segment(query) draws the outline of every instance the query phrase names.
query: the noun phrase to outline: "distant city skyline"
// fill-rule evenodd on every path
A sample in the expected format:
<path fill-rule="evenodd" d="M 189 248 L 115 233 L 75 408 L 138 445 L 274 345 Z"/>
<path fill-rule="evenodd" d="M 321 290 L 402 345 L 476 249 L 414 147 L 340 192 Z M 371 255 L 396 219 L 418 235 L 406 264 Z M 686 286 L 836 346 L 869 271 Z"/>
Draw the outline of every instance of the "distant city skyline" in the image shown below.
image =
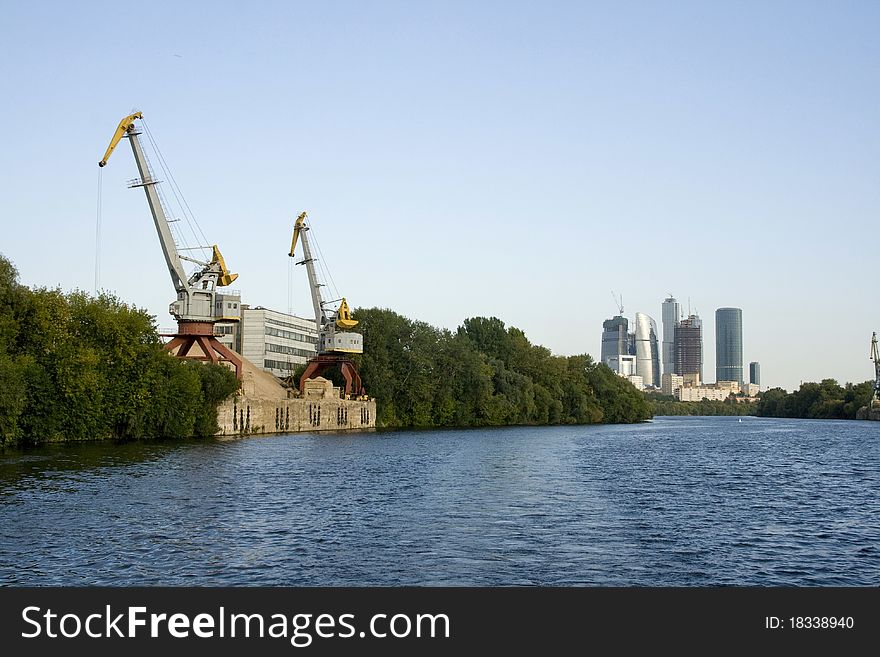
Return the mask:
<path fill-rule="evenodd" d="M 669 294 L 705 318 L 703 359 L 709 377 L 716 357 L 712 313 L 721 306 L 742 308 L 744 359 L 761 363 L 763 389 L 831 378 L 856 383 L 874 378 L 867 352 L 872 331 L 880 330 L 880 310 L 867 293 L 877 257 L 874 235 L 880 215 L 880 85 L 879 3 L 701 3 L 413 3 L 172 3 L 160 1 L 114 25 L 104 3 L 7 3 L 0 29 L 1 68 L 8 93 L 0 100 L 3 254 L 16 264 L 23 284 L 93 291 L 98 251 L 100 287 L 153 314 L 161 327 L 174 324 L 166 309 L 175 296 L 142 192 L 125 187 L 138 174 L 130 153 L 120 149 L 101 173 L 101 224 L 97 229 L 98 163 L 121 117 L 139 108 L 209 244 L 218 244 L 246 304 L 311 315 L 309 284 L 287 256 L 293 219 L 306 209 L 332 283 L 353 307 L 383 307 L 452 331 L 468 316 L 496 316 L 559 355 L 587 353 L 599 360 L 603 321 L 617 313 L 608 290 L 621 292 L 630 318 L 637 310 L 663 322 L 660 305 Z"/>

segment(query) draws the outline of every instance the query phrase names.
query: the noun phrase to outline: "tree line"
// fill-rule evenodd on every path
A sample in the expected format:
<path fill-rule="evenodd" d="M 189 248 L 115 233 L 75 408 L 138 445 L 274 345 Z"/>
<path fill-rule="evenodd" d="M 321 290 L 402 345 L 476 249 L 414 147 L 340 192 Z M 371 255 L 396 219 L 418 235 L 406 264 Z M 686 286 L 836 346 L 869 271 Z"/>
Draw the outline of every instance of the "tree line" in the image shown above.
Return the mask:
<path fill-rule="evenodd" d="M 82 292 L 64 293 L 57 289 L 29 288 L 19 284 L 15 266 L 0 254 L 0 445 L 21 444 L 63 440 L 169 438 L 212 435 L 217 431 L 216 410 L 220 402 L 239 387 L 234 374 L 228 368 L 177 359 L 164 351 L 152 316 L 105 293 L 95 297 Z"/>
<path fill-rule="evenodd" d="M 674 396 L 658 395 L 647 395 L 651 401 L 654 415 L 659 416 L 740 416 L 757 415 L 756 403 L 738 402 L 735 397 L 729 397 L 725 400 L 710 400 L 705 398 L 698 402 L 680 402 Z"/>
<path fill-rule="evenodd" d="M 799 389 L 790 393 L 780 388 L 772 388 L 762 393 L 757 409 L 758 415 L 766 417 L 837 419 L 854 419 L 859 408 L 867 406 L 871 398 L 873 383 L 869 381 L 857 384 L 848 383 L 842 387 L 835 379 L 825 379 L 818 383 L 810 382 L 801 384 Z"/>
<path fill-rule="evenodd" d="M 595 363 L 589 355 L 557 356 L 544 347 L 532 344 L 521 330 L 507 326 L 498 318 L 477 317 L 466 319 L 456 331 L 436 328 L 420 321 L 412 320 L 387 309 L 369 308 L 354 311 L 364 335 L 365 353 L 355 358 L 367 392 L 377 400 L 377 423 L 385 427 L 452 427 L 640 422 L 651 418 L 651 407 L 636 388 L 602 364 Z"/>

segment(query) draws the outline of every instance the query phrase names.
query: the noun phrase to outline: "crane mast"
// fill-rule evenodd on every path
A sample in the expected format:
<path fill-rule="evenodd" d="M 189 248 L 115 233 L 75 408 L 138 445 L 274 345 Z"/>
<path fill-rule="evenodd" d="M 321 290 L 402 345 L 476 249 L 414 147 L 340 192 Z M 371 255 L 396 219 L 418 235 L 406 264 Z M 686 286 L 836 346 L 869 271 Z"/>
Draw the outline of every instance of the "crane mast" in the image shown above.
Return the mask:
<path fill-rule="evenodd" d="M 163 254 L 176 291 L 180 294 L 187 290 L 187 277 L 174 241 L 167 218 L 156 188 L 159 181 L 154 179 L 147 163 L 139 137 L 141 133 L 136 130 L 132 121 L 125 135 L 129 140 L 137 167 L 141 178 L 130 183 L 131 187 L 143 187 L 145 192 L 155 227 L 158 233 Z"/>

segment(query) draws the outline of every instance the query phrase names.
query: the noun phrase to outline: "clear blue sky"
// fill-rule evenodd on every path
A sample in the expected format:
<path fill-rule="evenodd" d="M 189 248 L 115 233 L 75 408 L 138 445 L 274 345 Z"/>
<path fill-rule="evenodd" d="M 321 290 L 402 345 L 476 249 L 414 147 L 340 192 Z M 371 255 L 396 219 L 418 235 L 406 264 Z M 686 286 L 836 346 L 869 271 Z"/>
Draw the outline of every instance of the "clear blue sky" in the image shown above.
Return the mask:
<path fill-rule="evenodd" d="M 660 320 L 660 303 L 669 291 L 699 310 L 705 321 L 705 371 L 714 380 L 714 309 L 725 305 L 743 308 L 746 361 L 761 361 L 764 383 L 792 389 L 802 380 L 864 381 L 873 375 L 867 352 L 871 331 L 880 329 L 876 296 L 880 209 L 880 2 L 629 2 L 625 3 L 397 2 L 5 3 L 0 24 L 2 252 L 17 264 L 24 284 L 94 289 L 97 162 L 121 116 L 140 108 L 207 237 L 220 245 L 247 303 L 288 309 L 288 246 L 292 220 L 306 208 L 336 284 L 354 306 L 382 306 L 449 329 L 471 315 L 496 315 L 559 354 L 599 353 L 601 322 L 616 311 L 609 290 L 622 292 L 627 316 L 641 310 Z M 104 171 L 100 285 L 173 325 L 166 309 L 174 294 L 142 192 L 124 187 L 137 174 L 129 148 L 123 142 Z M 304 271 L 296 267 L 292 306 L 299 315 L 310 313 Z"/>

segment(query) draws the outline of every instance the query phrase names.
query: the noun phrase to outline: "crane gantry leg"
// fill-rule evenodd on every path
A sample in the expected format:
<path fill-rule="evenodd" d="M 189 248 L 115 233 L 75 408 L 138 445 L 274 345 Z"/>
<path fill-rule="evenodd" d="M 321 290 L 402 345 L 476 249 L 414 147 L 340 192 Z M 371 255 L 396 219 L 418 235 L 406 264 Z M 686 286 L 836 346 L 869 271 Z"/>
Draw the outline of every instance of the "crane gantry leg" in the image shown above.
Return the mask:
<path fill-rule="evenodd" d="M 234 367 L 237 379 L 242 380 L 242 358 L 217 340 L 213 333 L 213 323 L 207 322 L 180 322 L 178 326 L 178 334 L 163 336 L 173 338 L 165 345 L 165 349 L 171 352 L 178 357 L 215 363 L 228 362 Z M 194 345 L 198 345 L 200 353 L 191 353 Z"/>
<path fill-rule="evenodd" d="M 320 376 L 322 372 L 338 366 L 345 381 L 345 395 L 348 397 L 352 395 L 361 396 L 366 394 L 359 374 L 352 360 L 346 356 L 329 354 L 321 354 L 309 360 L 305 370 L 301 376 L 299 385 L 300 393 L 304 393 L 305 382 L 309 379 Z"/>

